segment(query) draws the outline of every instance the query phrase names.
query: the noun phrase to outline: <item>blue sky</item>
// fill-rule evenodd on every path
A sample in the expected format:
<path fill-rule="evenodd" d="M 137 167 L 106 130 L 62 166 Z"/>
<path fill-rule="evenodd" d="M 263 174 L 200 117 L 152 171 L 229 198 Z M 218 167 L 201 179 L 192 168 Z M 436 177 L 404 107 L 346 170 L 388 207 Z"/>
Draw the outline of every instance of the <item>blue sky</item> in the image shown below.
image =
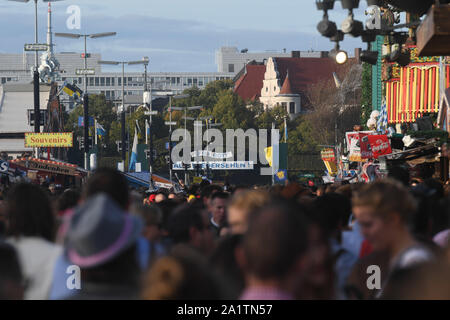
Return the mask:
<path fill-rule="evenodd" d="M 102 39 L 88 40 L 88 52 L 100 52 L 104 60 L 137 60 L 149 55 L 151 61 L 150 70 L 158 72 L 180 71 L 189 72 L 214 72 L 217 68 L 215 64 L 215 51 L 223 45 L 236 46 L 240 49 L 247 48 L 252 52 L 271 50 L 328 50 L 334 46 L 329 40 L 320 36 L 316 30 L 316 25 L 321 19 L 322 13 L 316 10 L 314 0 L 229 0 L 225 1 L 211 0 L 126 0 L 68 0 L 53 3 L 54 32 L 72 32 L 91 33 L 113 31 L 118 33 L 116 37 Z M 0 53 L 15 53 L 22 52 L 24 43 L 34 42 L 34 5 L 0 0 Z M 65 24 L 69 15 L 65 12 L 70 5 L 78 5 L 81 10 L 81 30 L 69 30 Z M 56 38 L 56 51 L 82 51 L 83 44 L 81 40 L 75 40 Z M 39 42 L 45 42 L 47 5 L 39 0 Z M 331 18 L 340 25 L 347 13 L 338 2 L 330 14 Z M 348 37 L 341 46 L 352 54 L 355 47 L 363 47 L 363 43 L 358 39 Z M 364 20 L 363 10 L 359 9 L 356 16 L 360 20 Z M 361 1 L 361 7 L 366 8 L 366 1 Z"/>

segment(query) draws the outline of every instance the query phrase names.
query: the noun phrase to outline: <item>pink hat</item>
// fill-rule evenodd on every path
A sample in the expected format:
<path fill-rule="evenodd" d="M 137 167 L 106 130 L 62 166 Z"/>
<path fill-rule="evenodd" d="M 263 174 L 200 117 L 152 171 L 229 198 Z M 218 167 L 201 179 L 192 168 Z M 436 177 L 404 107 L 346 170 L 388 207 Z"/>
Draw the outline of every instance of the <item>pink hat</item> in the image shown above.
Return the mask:
<path fill-rule="evenodd" d="M 441 247 L 445 248 L 446 247 L 450 245 L 450 229 L 446 229 L 446 230 L 440 232 L 434 236 L 433 241 Z"/>

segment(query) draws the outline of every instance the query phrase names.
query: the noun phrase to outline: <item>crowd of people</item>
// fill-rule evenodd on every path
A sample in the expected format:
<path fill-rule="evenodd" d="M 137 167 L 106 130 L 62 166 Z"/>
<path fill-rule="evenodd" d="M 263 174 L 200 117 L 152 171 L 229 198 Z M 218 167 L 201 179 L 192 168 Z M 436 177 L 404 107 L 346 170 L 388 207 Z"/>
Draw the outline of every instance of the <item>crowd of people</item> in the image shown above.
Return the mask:
<path fill-rule="evenodd" d="M 104 299 L 209 299 L 276 300 L 319 299 L 450 299 L 450 187 L 432 179 L 418 179 L 412 186 L 407 170 L 399 167 L 391 170 L 388 178 L 370 183 L 338 183 L 313 187 L 296 183 L 272 186 L 222 186 L 205 181 L 177 193 L 164 189 L 150 195 L 144 190 L 131 189 L 125 177 L 116 170 L 104 168 L 94 171 L 81 190 L 73 189 L 60 190 L 22 182 L 0 194 L 0 299 L 49 299 L 53 300 Z"/>

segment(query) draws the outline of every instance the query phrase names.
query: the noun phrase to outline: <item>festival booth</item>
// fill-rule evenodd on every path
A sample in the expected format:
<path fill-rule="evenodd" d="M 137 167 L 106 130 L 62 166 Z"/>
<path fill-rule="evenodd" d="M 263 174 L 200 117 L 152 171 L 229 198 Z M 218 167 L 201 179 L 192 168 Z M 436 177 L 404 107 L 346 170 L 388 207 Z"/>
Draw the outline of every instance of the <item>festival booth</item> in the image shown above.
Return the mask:
<path fill-rule="evenodd" d="M 9 165 L 12 170 L 20 170 L 30 180 L 35 183 L 39 183 L 40 184 L 46 181 L 63 187 L 70 186 L 81 186 L 83 177 L 84 179 L 87 175 L 87 171 L 72 164 L 59 161 L 55 161 L 32 158 L 18 158 L 9 162 Z"/>
<path fill-rule="evenodd" d="M 133 187 L 139 188 L 140 187 L 144 187 L 148 188 L 149 186 L 149 182 L 150 176 L 149 172 L 126 172 L 128 173 L 123 173 L 127 180 L 129 184 Z M 155 187 L 160 188 L 170 189 L 173 185 L 170 180 L 165 178 L 158 175 L 153 174 L 152 177 L 153 182 Z"/>

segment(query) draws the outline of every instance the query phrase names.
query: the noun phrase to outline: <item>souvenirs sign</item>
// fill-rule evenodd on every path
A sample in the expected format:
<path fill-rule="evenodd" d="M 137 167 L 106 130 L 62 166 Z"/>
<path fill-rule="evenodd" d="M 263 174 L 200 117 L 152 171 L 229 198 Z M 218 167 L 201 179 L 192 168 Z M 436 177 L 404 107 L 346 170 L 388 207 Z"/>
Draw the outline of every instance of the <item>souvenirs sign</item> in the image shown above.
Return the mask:
<path fill-rule="evenodd" d="M 25 133 L 25 147 L 73 147 L 73 132 L 67 133 Z"/>

